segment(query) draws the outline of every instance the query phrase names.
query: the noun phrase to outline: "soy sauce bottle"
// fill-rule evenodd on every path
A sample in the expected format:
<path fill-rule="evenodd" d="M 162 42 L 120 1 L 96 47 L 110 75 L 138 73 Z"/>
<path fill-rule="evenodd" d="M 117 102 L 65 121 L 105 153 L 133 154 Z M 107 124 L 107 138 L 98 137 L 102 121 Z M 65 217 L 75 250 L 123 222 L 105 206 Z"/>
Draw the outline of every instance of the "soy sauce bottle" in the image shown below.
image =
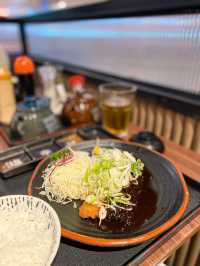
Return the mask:
<path fill-rule="evenodd" d="M 67 100 L 64 106 L 63 111 L 63 120 L 67 123 L 71 124 L 72 125 L 79 125 L 94 122 L 93 113 L 93 111 L 97 104 L 94 96 L 86 87 L 86 79 L 84 76 L 80 75 L 72 75 L 68 80 L 68 90 L 70 95 Z"/>
<path fill-rule="evenodd" d="M 26 56 L 27 55 L 23 55 L 17 57 L 14 63 L 14 70 L 16 77 L 17 75 L 18 82 L 16 88 L 16 92 L 18 102 L 19 101 L 24 100 L 25 97 L 34 95 L 34 79 L 35 65 L 30 57 Z"/>

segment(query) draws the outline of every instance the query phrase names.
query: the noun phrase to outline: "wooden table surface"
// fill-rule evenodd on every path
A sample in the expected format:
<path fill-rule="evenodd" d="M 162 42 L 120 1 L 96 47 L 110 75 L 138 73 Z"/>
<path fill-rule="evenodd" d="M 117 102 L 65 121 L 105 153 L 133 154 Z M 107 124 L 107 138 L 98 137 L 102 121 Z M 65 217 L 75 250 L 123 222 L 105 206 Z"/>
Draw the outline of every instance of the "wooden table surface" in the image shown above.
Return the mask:
<path fill-rule="evenodd" d="M 164 154 L 171 160 L 173 161 L 182 173 L 189 177 L 198 182 L 200 182 L 200 154 L 194 151 L 185 148 L 173 142 L 166 140 L 163 137 L 162 139 L 164 142 L 165 146 L 165 150 Z M 140 128 L 135 126 L 131 126 L 130 129 L 130 135 L 136 134 L 137 133 L 142 130 Z"/>

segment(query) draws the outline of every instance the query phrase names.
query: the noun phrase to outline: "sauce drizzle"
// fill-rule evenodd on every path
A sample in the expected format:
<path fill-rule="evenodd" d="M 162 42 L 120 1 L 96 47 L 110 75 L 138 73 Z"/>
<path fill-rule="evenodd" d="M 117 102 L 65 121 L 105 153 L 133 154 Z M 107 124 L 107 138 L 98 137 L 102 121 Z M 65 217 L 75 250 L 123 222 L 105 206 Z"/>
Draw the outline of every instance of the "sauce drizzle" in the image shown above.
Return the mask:
<path fill-rule="evenodd" d="M 133 183 L 130 184 L 129 187 L 123 189 L 122 192 L 129 194 L 131 197 L 131 202 L 135 204 L 131 211 L 118 208 L 116 209 L 116 213 L 114 210 L 110 209 L 107 210 L 107 217 L 102 221 L 100 227 L 98 219 L 91 221 L 99 229 L 103 231 L 108 232 L 116 233 L 133 231 L 139 229 L 143 225 L 145 221 L 151 218 L 156 211 L 157 198 L 157 193 L 153 190 L 152 185 L 152 177 L 150 172 L 145 168 L 142 176 L 138 180 L 138 186 Z"/>

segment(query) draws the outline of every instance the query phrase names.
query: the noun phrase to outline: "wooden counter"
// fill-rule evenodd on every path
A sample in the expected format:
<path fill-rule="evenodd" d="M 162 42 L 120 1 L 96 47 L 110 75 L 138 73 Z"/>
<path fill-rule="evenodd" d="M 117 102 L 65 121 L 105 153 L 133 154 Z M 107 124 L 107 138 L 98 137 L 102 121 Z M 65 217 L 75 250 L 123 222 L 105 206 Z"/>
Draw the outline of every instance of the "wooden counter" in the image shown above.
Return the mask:
<path fill-rule="evenodd" d="M 152 254 L 144 259 L 139 265 L 142 266 L 154 266 L 161 262 L 165 261 L 168 257 L 172 255 L 174 251 L 178 249 L 181 246 L 197 232 L 200 230 L 200 207 L 196 212 L 196 214 L 194 218 L 186 224 L 183 228 L 178 231 L 168 240 L 158 248 L 156 250 L 152 250 Z M 129 266 L 134 266 L 130 264 Z"/>
<path fill-rule="evenodd" d="M 197 232 L 200 231 L 200 207 L 195 212 L 194 217 L 184 226 L 171 237 L 167 240 L 160 247 L 155 250 L 152 250 L 152 253 L 142 261 L 139 265 L 142 266 L 154 266 L 168 258 L 168 257 L 192 236 Z M 195 181 L 200 183 L 200 154 L 197 153 L 191 150 L 185 149 L 185 148 L 170 141 L 168 141 L 163 138 L 162 139 L 164 142 L 166 150 L 164 154 L 175 163 L 182 173 L 186 175 Z M 142 130 L 139 128 L 131 125 L 130 134 L 132 135 Z M 133 266 L 131 263 L 128 265 Z"/>
<path fill-rule="evenodd" d="M 189 150 L 173 142 L 166 140 L 163 137 L 162 139 L 164 142 L 165 146 L 165 150 L 164 154 L 170 159 L 175 162 L 175 163 L 182 173 L 187 176 L 198 182 L 200 182 L 200 154 L 195 152 L 196 151 Z M 130 135 L 136 134 L 137 133 L 142 130 L 140 128 L 135 126 L 131 126 L 130 129 Z"/>

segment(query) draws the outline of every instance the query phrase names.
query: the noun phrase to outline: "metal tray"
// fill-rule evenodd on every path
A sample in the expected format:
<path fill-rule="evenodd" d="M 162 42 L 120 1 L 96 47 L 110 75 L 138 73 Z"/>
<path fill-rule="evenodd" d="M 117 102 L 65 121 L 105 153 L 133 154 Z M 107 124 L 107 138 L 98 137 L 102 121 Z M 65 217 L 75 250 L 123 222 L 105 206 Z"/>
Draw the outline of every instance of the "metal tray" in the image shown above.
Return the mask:
<path fill-rule="evenodd" d="M 0 176 L 4 178 L 9 178 L 15 175 L 20 174 L 34 168 L 38 161 L 42 159 L 50 153 L 55 151 L 61 148 L 62 144 L 57 142 L 54 138 L 49 140 L 43 141 L 43 140 L 28 144 L 20 145 L 19 146 L 10 148 L 3 152 L 0 152 Z"/>

